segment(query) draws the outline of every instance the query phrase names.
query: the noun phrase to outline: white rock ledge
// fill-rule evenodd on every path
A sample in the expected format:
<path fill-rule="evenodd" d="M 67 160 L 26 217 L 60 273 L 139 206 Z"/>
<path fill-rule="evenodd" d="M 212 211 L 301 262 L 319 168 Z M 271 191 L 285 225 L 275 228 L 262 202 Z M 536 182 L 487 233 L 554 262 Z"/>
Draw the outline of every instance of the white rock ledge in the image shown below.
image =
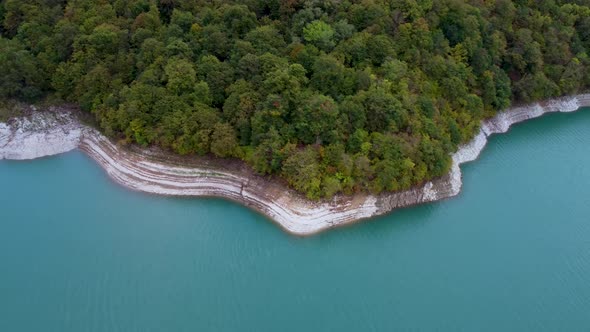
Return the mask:
<path fill-rule="evenodd" d="M 453 162 L 450 174 L 406 191 L 384 194 L 376 196 L 363 194 L 352 196 L 339 196 L 328 202 L 311 202 L 292 190 L 267 178 L 255 175 L 246 167 L 233 166 L 227 167 L 212 166 L 207 162 L 187 166 L 181 162 L 167 159 L 163 154 L 149 150 L 141 150 L 118 147 L 97 131 L 80 123 L 71 113 L 54 111 L 34 112 L 30 116 L 14 119 L 6 123 L 0 123 L 0 159 L 26 160 L 58 154 L 78 148 L 87 154 L 106 170 L 110 177 L 118 183 L 134 190 L 164 195 L 199 196 L 214 196 L 234 200 L 258 211 L 276 222 L 288 232 L 299 235 L 309 235 L 334 227 L 351 223 L 390 212 L 395 209 L 412 205 L 440 200 L 457 195 L 462 187 L 460 164 L 476 160 L 486 144 L 488 135 L 507 132 L 511 125 L 552 112 L 572 112 L 584 107 L 590 107 L 590 93 L 551 100 L 529 106 L 509 109 L 488 120 L 483 121 L 479 134 L 470 142 L 462 146 L 452 157 Z"/>

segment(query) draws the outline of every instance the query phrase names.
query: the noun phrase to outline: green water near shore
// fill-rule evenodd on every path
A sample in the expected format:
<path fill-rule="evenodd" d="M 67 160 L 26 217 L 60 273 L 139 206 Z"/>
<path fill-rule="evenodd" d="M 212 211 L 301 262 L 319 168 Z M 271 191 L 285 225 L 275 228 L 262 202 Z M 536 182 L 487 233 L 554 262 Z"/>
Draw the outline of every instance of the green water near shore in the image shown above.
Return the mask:
<path fill-rule="evenodd" d="M 113 183 L 94 162 L 79 151 L 27 162 L 0 161 L 0 331 L 372 331 L 398 330 L 535 331 L 588 331 L 590 322 L 590 110 L 569 114 L 553 114 L 514 127 L 508 135 L 494 136 L 478 161 L 464 166 L 464 190 L 458 198 L 402 210 L 384 217 L 307 238 L 290 236 L 263 217 L 237 204 L 223 200 L 161 197 L 132 192 Z"/>

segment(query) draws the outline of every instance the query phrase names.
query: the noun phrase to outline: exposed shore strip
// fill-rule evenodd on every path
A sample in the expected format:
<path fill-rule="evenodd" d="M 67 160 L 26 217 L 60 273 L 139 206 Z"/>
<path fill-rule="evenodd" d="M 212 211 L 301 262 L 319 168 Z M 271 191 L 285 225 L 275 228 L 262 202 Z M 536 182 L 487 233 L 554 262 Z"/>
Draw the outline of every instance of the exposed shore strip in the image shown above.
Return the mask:
<path fill-rule="evenodd" d="M 311 202 L 292 190 L 277 182 L 254 174 L 248 167 L 211 165 L 205 162 L 188 166 L 163 153 L 147 150 L 130 149 L 118 147 L 96 130 L 81 124 L 71 113 L 55 112 L 34 112 L 30 116 L 14 119 L 7 123 L 0 123 L 0 159 L 23 160 L 58 154 L 78 148 L 87 154 L 106 170 L 110 177 L 118 183 L 135 190 L 162 195 L 203 196 L 221 197 L 236 201 L 260 212 L 274 221 L 287 231 L 299 235 L 310 235 L 334 227 L 351 223 L 390 212 L 394 209 L 443 199 L 457 195 L 462 187 L 460 164 L 477 159 L 487 142 L 487 137 L 496 133 L 504 133 L 514 124 L 552 112 L 572 112 L 584 107 L 590 107 L 590 94 L 555 99 L 525 107 L 515 107 L 500 113 L 493 118 L 483 121 L 479 134 L 470 142 L 460 147 L 452 157 L 453 162 L 450 174 L 406 191 L 377 195 L 360 194 L 353 196 L 339 196 L 328 202 Z"/>

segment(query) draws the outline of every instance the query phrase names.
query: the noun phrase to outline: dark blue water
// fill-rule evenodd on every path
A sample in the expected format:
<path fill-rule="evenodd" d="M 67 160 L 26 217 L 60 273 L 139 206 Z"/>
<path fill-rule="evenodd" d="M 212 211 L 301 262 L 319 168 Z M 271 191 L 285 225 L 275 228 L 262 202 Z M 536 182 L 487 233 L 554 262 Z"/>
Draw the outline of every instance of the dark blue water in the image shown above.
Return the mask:
<path fill-rule="evenodd" d="M 545 331 L 590 331 L 590 110 L 576 113 L 551 115 L 515 127 L 508 135 L 493 137 L 479 160 L 464 167 L 464 191 L 459 197 L 433 204 L 402 210 L 385 217 L 308 238 L 298 238 L 287 234 L 261 216 L 234 203 L 215 199 L 187 199 L 160 197 L 131 192 L 111 182 L 102 169 L 80 152 L 26 162 L 0 161 L 0 331 L 384 331 L 388 330 Z"/>

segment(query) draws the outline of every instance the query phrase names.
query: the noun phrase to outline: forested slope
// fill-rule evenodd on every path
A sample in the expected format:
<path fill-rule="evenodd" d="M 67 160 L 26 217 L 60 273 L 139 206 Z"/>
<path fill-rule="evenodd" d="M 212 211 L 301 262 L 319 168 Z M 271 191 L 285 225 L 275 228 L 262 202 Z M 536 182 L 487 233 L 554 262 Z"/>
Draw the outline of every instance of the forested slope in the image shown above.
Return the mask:
<path fill-rule="evenodd" d="M 476 133 L 481 119 L 516 102 L 529 102 L 585 90 L 590 84 L 590 0 L 513 0 L 369 0 L 363 1 L 329 0 L 248 0 L 244 1 L 154 0 L 44 0 L 2 0 L 0 7 L 0 98 L 33 101 L 49 97 L 75 103 L 95 116 L 104 133 L 124 143 L 159 146 L 183 154 L 241 158 L 262 174 L 281 175 L 293 187 L 313 199 L 360 191 L 376 192 L 400 190 L 444 174 L 450 166 L 450 153 Z"/>

